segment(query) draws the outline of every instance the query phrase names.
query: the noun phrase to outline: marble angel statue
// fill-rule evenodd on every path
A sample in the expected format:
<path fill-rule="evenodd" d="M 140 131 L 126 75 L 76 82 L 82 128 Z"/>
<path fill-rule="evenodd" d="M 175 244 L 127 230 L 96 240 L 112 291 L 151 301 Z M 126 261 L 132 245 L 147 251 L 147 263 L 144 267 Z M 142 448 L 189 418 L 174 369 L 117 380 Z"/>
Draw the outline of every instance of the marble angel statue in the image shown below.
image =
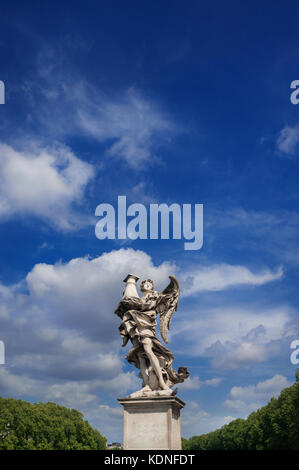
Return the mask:
<path fill-rule="evenodd" d="M 158 395 L 171 395 L 177 393 L 170 388 L 189 377 L 189 373 L 186 367 L 180 367 L 177 371 L 172 368 L 174 357 L 171 351 L 163 345 L 156 335 L 157 317 L 160 316 L 160 332 L 164 342 L 168 343 L 167 333 L 173 314 L 177 309 L 180 291 L 177 279 L 173 276 L 169 276 L 171 283 L 161 292 L 154 291 L 154 282 L 150 279 L 144 280 L 141 284 L 142 297 L 138 295 L 136 284 L 139 278 L 133 275 L 129 274 L 124 281 L 126 286 L 123 296 L 115 312 L 121 319 L 121 323 L 119 327 L 120 334 L 123 340 L 124 347 L 130 339 L 132 346 L 126 359 L 140 370 L 139 376 L 143 379 L 142 389 L 132 394 L 131 397 Z"/>

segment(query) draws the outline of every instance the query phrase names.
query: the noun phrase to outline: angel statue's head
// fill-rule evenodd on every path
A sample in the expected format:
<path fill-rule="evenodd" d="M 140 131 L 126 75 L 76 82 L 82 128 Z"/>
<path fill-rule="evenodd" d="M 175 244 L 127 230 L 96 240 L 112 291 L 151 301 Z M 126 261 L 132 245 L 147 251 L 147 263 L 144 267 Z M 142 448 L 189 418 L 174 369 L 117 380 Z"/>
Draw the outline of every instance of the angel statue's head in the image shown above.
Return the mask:
<path fill-rule="evenodd" d="M 147 279 L 142 282 L 140 288 L 142 293 L 143 292 L 150 292 L 154 290 L 154 284 L 152 280 L 151 279 Z"/>

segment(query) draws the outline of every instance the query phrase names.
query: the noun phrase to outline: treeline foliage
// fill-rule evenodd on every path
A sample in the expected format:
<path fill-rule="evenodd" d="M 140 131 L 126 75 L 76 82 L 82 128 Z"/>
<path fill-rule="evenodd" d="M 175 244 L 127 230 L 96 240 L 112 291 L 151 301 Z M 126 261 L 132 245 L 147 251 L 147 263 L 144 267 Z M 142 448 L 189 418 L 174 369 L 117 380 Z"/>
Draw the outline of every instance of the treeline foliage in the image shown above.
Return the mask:
<path fill-rule="evenodd" d="M 296 378 L 296 383 L 290 387 L 283 389 L 278 398 L 272 398 L 268 404 L 257 411 L 252 413 L 245 419 L 237 419 L 217 430 L 203 435 L 191 437 L 189 440 L 183 438 L 183 449 L 188 450 L 295 450 L 299 450 L 299 374 L 297 371 Z"/>
<path fill-rule="evenodd" d="M 91 427 L 88 422 L 83 420 L 83 415 L 78 411 L 72 408 L 71 410 L 53 403 L 45 403 L 31 404 L 23 400 L 5 399 L 0 397 L 0 450 L 102 450 L 106 448 L 106 438 L 102 436 L 99 432 Z"/>

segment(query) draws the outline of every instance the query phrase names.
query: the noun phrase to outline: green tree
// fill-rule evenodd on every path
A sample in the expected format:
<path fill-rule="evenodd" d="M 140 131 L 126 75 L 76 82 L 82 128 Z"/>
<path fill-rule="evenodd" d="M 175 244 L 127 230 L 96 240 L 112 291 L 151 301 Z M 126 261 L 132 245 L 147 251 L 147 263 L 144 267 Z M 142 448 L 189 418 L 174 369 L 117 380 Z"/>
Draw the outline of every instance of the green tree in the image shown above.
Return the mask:
<path fill-rule="evenodd" d="M 188 440 L 184 439 L 183 444 L 185 449 L 212 450 L 299 450 L 299 369 L 296 372 L 296 381 L 292 386 L 282 390 L 278 398 L 271 398 L 270 402 L 265 406 L 250 414 L 246 420 L 242 419 L 237 419 L 217 430 L 207 434 L 199 436 L 193 436 Z"/>
<path fill-rule="evenodd" d="M 87 421 L 83 420 L 83 415 L 77 410 L 65 408 L 54 403 L 45 403 L 31 404 L 23 400 L 5 399 L 0 397 L 0 450 L 92 450 L 102 450 L 106 448 L 106 438 L 102 436 L 99 432 L 91 427 Z"/>

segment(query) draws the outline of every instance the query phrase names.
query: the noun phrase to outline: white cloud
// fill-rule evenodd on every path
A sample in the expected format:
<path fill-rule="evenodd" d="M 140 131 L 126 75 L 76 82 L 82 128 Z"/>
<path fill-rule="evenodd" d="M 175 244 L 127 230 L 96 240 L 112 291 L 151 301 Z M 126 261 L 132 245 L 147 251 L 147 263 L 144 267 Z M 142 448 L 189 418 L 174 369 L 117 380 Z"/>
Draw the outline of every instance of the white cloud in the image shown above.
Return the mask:
<path fill-rule="evenodd" d="M 124 277 L 130 272 L 137 273 L 141 278 L 151 278 L 155 280 L 156 288 L 161 291 L 168 283 L 168 274 L 175 274 L 179 271 L 177 265 L 165 262 L 156 267 L 145 252 L 121 248 L 92 259 L 87 257 L 73 259 L 67 263 L 47 264 L 37 264 L 20 284 L 10 287 L 0 286 L 2 331 L 9 346 L 10 357 L 17 371 L 22 374 L 51 377 L 54 383 L 58 380 L 102 380 L 101 385 L 106 390 L 117 388 L 117 378 L 122 372 L 122 362 L 119 357 L 120 340 L 118 332 L 119 318 L 113 313 L 122 294 Z M 239 340 L 250 333 L 247 343 L 261 344 L 260 349 L 271 340 L 280 338 L 288 317 L 287 311 L 273 311 L 262 314 L 221 309 L 207 312 L 207 317 L 199 318 L 185 321 L 176 316 L 176 327 L 172 333 L 175 340 L 176 335 L 186 331 L 186 352 L 212 358 L 217 364 L 217 358 L 232 355 L 231 364 L 240 364 L 256 358 L 248 347 L 243 350 Z M 194 377 L 187 383 L 186 388 L 198 389 L 200 385 L 199 377 Z M 128 389 L 132 384 L 132 376 L 124 375 L 122 382 Z M 220 379 L 210 379 L 205 385 L 217 385 Z M 262 329 L 255 330 L 260 324 L 264 325 Z M 239 351 L 238 356 L 234 355 L 234 351 Z"/>
<path fill-rule="evenodd" d="M 105 434 L 108 438 L 108 442 L 122 442 L 123 432 L 123 409 L 120 405 L 112 406 L 106 403 L 102 403 L 97 406 L 87 405 L 84 409 L 84 417 L 88 420 L 90 424 L 98 429 Z"/>
<path fill-rule="evenodd" d="M 249 269 L 243 266 L 223 264 L 216 264 L 218 265 L 204 266 L 185 273 L 183 277 L 184 286 L 183 291 L 183 295 L 191 295 L 205 291 L 220 291 L 234 286 L 243 285 L 261 285 L 281 278 L 283 274 L 282 268 L 280 267 L 275 271 L 266 270 L 256 273 L 251 272 Z"/>
<path fill-rule="evenodd" d="M 217 416 L 213 415 L 200 407 L 195 401 L 188 402 L 185 408 L 182 412 L 182 437 L 189 438 L 195 435 L 205 434 L 220 428 L 224 425 L 227 424 L 235 418 L 231 416 Z"/>
<path fill-rule="evenodd" d="M 49 222 L 59 229 L 68 230 L 82 223 L 82 216 L 80 221 L 78 215 L 73 208 L 73 204 L 82 202 L 85 187 L 94 175 L 92 166 L 76 157 L 67 147 L 60 146 L 50 149 L 43 149 L 33 146 L 27 151 L 18 151 L 5 144 L 0 144 L 0 218 L 5 219 L 17 215 L 23 217 L 29 215 L 36 216 Z M 85 215 L 83 223 L 87 221 Z"/>
<path fill-rule="evenodd" d="M 0 395 L 4 397 L 13 397 L 18 398 L 23 397 L 29 395 L 33 395 L 40 392 L 40 384 L 35 380 L 29 377 L 14 374 L 9 371 L 5 367 L 1 366 L 0 369 Z"/>
<path fill-rule="evenodd" d="M 157 150 L 163 143 L 167 144 L 170 138 L 180 131 L 177 126 L 153 99 L 143 96 L 141 92 L 131 87 L 118 94 L 107 94 L 100 88 L 81 78 L 76 71 L 67 66 L 63 71 L 53 65 L 53 57 L 47 53 L 39 56 L 39 61 L 37 73 L 39 87 L 30 87 L 30 97 L 33 102 L 38 101 L 39 105 L 37 109 L 32 111 L 38 113 L 39 122 L 43 124 L 50 134 L 62 137 L 72 135 L 80 135 L 95 139 L 99 142 L 106 144 L 106 156 L 123 160 L 126 164 L 135 169 L 142 169 L 143 165 L 147 165 L 159 160 Z"/>
<path fill-rule="evenodd" d="M 295 153 L 296 148 L 299 141 L 299 125 L 291 127 L 292 126 L 286 126 L 281 130 L 277 140 L 277 146 L 280 151 L 287 154 L 292 155 Z"/>
<path fill-rule="evenodd" d="M 214 367 L 228 370 L 237 368 L 254 363 L 264 362 L 270 357 L 279 354 L 279 347 L 274 343 L 291 334 L 290 333 L 291 310 L 287 307 L 283 307 L 266 310 L 248 309 L 248 310 L 227 306 L 213 309 L 209 308 L 205 309 L 205 313 L 195 316 L 194 309 L 190 313 L 186 312 L 182 320 L 177 319 L 176 330 L 172 333 L 173 339 L 182 336 L 189 339 L 185 349 L 190 355 L 208 357 Z"/>
<path fill-rule="evenodd" d="M 205 384 L 213 387 L 216 387 L 221 383 L 222 379 L 223 378 L 212 378 L 214 379 L 209 379 L 205 381 Z"/>
<path fill-rule="evenodd" d="M 232 387 L 229 394 L 229 398 L 225 402 L 225 406 L 226 406 L 240 413 L 247 413 L 255 410 L 266 404 L 273 397 L 277 397 L 282 389 L 290 385 L 285 377 L 277 374 L 271 378 L 260 382 L 256 385 L 251 385 L 244 387 L 236 386 Z"/>
<path fill-rule="evenodd" d="M 122 280 L 131 271 L 142 278 L 153 278 L 157 290 L 162 290 L 169 283 L 168 274 L 177 274 L 180 280 L 179 268 L 173 263 L 165 262 L 155 266 L 150 256 L 143 252 L 130 249 L 118 249 L 95 258 L 77 258 L 65 263 L 47 264 L 36 264 L 21 283 L 10 287 L 0 285 L 1 325 L 1 336 L 7 347 L 6 364 L 2 370 L 2 381 L 0 378 L 0 396 L 19 396 L 38 401 L 52 400 L 81 410 L 91 417 L 96 415 L 98 406 L 103 404 L 105 394 L 115 397 L 136 390 L 141 385 L 137 369 L 131 368 L 129 372 L 124 371 L 126 349 L 121 351 L 121 339 L 118 332 L 119 318 L 113 313 L 122 295 L 124 285 Z M 196 338 L 196 353 L 215 358 L 210 350 L 218 340 L 222 341 L 227 353 L 231 351 L 231 345 L 238 344 L 240 337 L 246 335 L 261 322 L 265 325 L 266 331 L 251 332 L 250 338 L 260 338 L 261 344 L 271 338 L 280 337 L 285 319 L 281 312 L 271 312 L 271 323 L 266 314 L 261 316 L 257 311 L 254 316 L 245 313 L 241 319 L 240 313 L 227 310 L 208 312 L 206 318 L 194 320 L 194 311 L 186 326 L 177 314 L 173 335 L 175 340 L 177 330 L 186 329 L 184 337 L 185 353 L 189 353 L 188 344 L 192 349 Z M 186 382 L 186 389 L 198 390 L 201 385 L 216 386 L 221 379 L 213 378 L 202 382 L 196 375 Z M 120 424 L 118 412 L 101 408 L 100 416 L 105 416 L 110 430 Z M 108 422 L 110 414 L 115 412 L 115 421 Z M 181 365 L 176 357 L 177 367 Z"/>
<path fill-rule="evenodd" d="M 232 369 L 251 363 L 258 363 L 263 362 L 267 360 L 269 356 L 269 352 L 266 346 L 257 344 L 253 342 L 244 341 L 239 344 L 234 344 L 231 351 L 225 351 L 221 356 L 213 358 L 212 363 L 215 367 L 227 369 Z"/>
<path fill-rule="evenodd" d="M 1 317 L 1 335 L 7 347 L 6 365 L 1 368 L 0 383 L 0 396 L 20 397 L 34 401 L 52 401 L 78 409 L 95 425 L 116 437 L 121 429 L 121 417 L 117 408 L 99 408 L 106 396 L 124 396 L 142 386 L 136 369 L 131 367 L 129 372 L 124 371 L 125 357 L 129 346 L 120 352 L 121 344 L 118 327 L 121 320 L 113 313 L 122 295 L 124 285 L 122 281 L 128 272 L 134 271 L 143 278 L 152 277 L 156 282 L 157 288 L 163 289 L 169 281 L 168 275 L 176 269 L 169 262 L 156 266 L 145 252 L 120 249 L 95 258 L 76 258 L 67 263 L 58 263 L 54 265 L 37 264 L 21 283 L 10 287 L 0 286 L 0 304 L 5 312 Z M 112 412 L 115 419 L 110 420 Z"/>
<path fill-rule="evenodd" d="M 1 396 L 19 398 L 30 400 L 33 402 L 48 401 L 57 403 L 63 406 L 80 410 L 91 425 L 99 429 L 102 434 L 111 438 L 116 438 L 121 441 L 122 433 L 123 409 L 119 406 L 112 407 L 106 404 L 102 396 L 103 392 L 102 385 L 99 380 L 96 384 L 89 381 L 76 381 L 52 382 L 44 377 L 34 378 L 30 378 L 23 375 L 15 374 L 1 366 L 0 371 L 0 392 Z M 114 388 L 115 395 L 126 390 L 126 380 L 129 374 L 121 374 L 119 377 L 118 386 Z M 137 380 L 133 378 L 131 373 L 131 380 L 130 387 L 136 387 Z"/>
<path fill-rule="evenodd" d="M 204 381 L 200 381 L 199 377 L 197 376 L 192 376 L 194 377 L 190 377 L 182 383 L 178 385 L 179 389 L 188 390 L 199 390 L 202 386 L 206 385 L 207 386 L 217 387 L 220 383 L 222 380 L 222 378 L 218 378 L 208 379 Z"/>
<path fill-rule="evenodd" d="M 73 136 L 86 137 L 105 145 L 101 150 L 101 157 L 122 161 L 131 168 L 139 170 L 162 160 L 160 153 L 163 145 L 168 145 L 172 138 L 184 131 L 183 126 L 179 126 L 167 113 L 154 97 L 146 95 L 137 89 L 134 85 L 112 93 L 110 85 L 105 85 L 105 81 L 99 80 L 96 85 L 83 77 L 81 70 L 77 70 L 59 46 L 56 50 L 45 44 L 37 54 L 35 67 L 30 78 L 22 82 L 20 89 L 23 98 L 27 98 L 27 104 L 30 111 L 28 121 L 30 130 L 32 121 L 36 123 L 35 127 L 40 135 L 44 136 L 45 141 Z"/>
<path fill-rule="evenodd" d="M 166 140 L 166 136 L 174 133 L 175 129 L 174 125 L 161 111 L 156 105 L 143 97 L 135 89 L 130 89 L 121 96 L 116 99 L 109 98 L 96 90 L 90 87 L 85 86 L 76 94 L 77 104 L 79 104 L 77 118 L 77 125 L 82 132 L 93 137 L 101 142 L 114 139 L 114 143 L 108 148 L 108 154 L 113 157 L 122 158 L 130 166 L 136 169 L 140 168 L 143 164 L 150 163 L 158 158 L 154 152 L 155 142 L 159 139 Z"/>
<path fill-rule="evenodd" d="M 179 389 L 186 390 L 199 390 L 202 384 L 201 383 L 198 376 L 192 376 L 194 377 L 190 377 L 182 383 L 177 385 L 179 386 Z"/>
<path fill-rule="evenodd" d="M 113 313 L 122 295 L 124 285 L 122 279 L 132 270 L 145 278 L 152 277 L 161 289 L 168 284 L 168 276 L 174 269 L 170 263 L 163 263 L 159 266 L 154 266 L 151 259 L 145 252 L 122 249 L 104 254 L 95 259 L 85 258 L 72 259 L 69 263 L 58 263 L 54 265 L 37 264 L 21 283 L 10 287 L 0 286 L 1 308 L 1 335 L 7 347 L 6 365 L 1 369 L 0 386 L 0 395 L 26 398 L 39 401 L 56 401 L 66 406 L 72 406 L 83 411 L 87 410 L 91 416 L 100 402 L 102 395 L 107 393 L 113 396 L 123 395 L 138 389 L 141 385 L 137 369 L 131 368 L 129 372 L 123 372 L 126 350 L 120 353 L 121 341 L 118 330 L 119 318 Z"/>
<path fill-rule="evenodd" d="M 52 265 L 46 264 L 37 264 L 27 276 L 26 280 L 32 297 L 35 303 L 43 305 L 43 307 L 56 312 L 61 321 L 69 326 L 76 327 L 82 332 L 89 334 L 93 338 L 100 336 L 104 341 L 108 342 L 117 337 L 117 318 L 113 313 L 121 296 L 124 285 L 122 281 L 129 272 L 137 273 L 141 277 L 154 279 L 157 287 L 164 288 L 169 282 L 168 275 L 174 272 L 176 267 L 170 263 L 164 262 L 159 267 L 154 266 L 149 256 L 144 252 L 131 249 L 120 249 L 106 253 L 94 259 L 84 258 L 72 259 L 69 263 Z"/>

